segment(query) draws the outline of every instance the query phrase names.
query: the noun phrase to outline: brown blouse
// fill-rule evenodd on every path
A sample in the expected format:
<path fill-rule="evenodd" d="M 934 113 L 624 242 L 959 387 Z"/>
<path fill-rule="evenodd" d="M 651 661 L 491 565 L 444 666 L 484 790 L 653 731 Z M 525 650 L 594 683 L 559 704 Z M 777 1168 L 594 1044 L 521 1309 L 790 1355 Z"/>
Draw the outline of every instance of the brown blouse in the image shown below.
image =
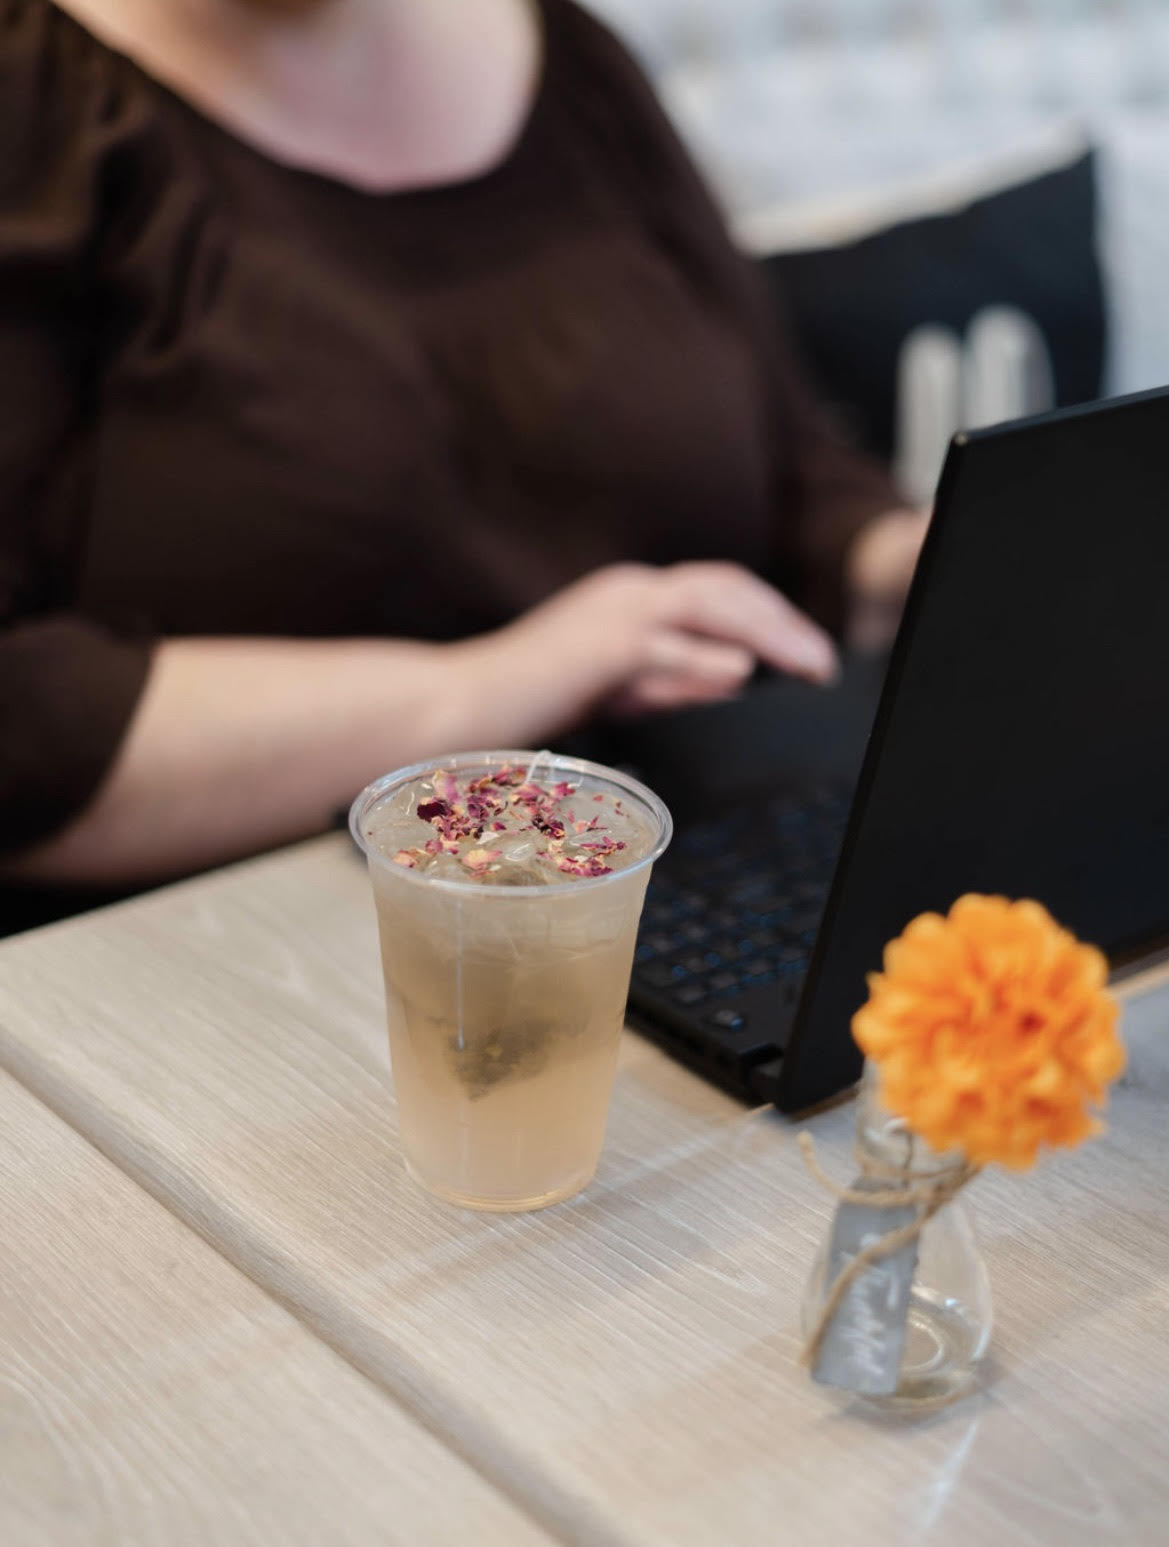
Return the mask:
<path fill-rule="evenodd" d="M 84 806 L 108 769 L 146 677 L 152 639 L 169 635 L 390 635 L 447 638 L 491 628 L 594 566 L 623 557 L 658 563 L 717 555 L 754 566 L 831 624 L 838 616 L 841 551 L 862 521 L 896 501 L 884 479 L 832 437 L 798 384 L 752 270 L 734 253 L 710 200 L 637 69 L 609 32 L 567 0 L 546 0 L 543 83 L 519 140 L 497 169 L 467 182 L 385 196 L 282 165 L 233 137 L 44 0 L 0 0 L 0 847 L 16 848 L 53 831 Z"/>

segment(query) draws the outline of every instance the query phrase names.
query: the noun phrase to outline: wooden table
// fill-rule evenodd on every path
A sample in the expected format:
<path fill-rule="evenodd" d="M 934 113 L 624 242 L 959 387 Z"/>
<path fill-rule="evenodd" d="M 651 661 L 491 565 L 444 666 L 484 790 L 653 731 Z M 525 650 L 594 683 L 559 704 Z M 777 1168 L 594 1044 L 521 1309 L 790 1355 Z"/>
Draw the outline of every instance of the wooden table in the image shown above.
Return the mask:
<path fill-rule="evenodd" d="M 134 1380 L 163 1410 L 138 1464 L 117 1473 L 126 1518 L 142 1519 L 156 1466 L 201 1503 L 188 1536 L 206 1542 L 282 1540 L 355 1541 L 447 1542 L 461 1516 L 467 1543 L 561 1541 L 589 1547 L 770 1547 L 847 1544 L 1165 1543 L 1169 1530 L 1169 992 L 1149 991 L 1129 1007 L 1132 1068 L 1116 1098 L 1108 1137 L 1023 1179 L 985 1175 L 972 1198 L 996 1295 L 995 1351 L 978 1394 L 924 1420 L 878 1418 L 813 1385 L 796 1364 L 798 1298 L 831 1202 L 803 1170 L 791 1124 L 718 1095 L 633 1036 L 626 1041 L 603 1168 L 585 1197 L 540 1215 L 479 1217 L 434 1204 L 404 1177 L 396 1143 L 372 913 L 362 866 L 341 837 L 320 841 L 0 945 L 0 1054 L 19 1127 L 45 1136 L 10 1149 L 17 1181 L 3 1186 L 1 1289 L 9 1291 L 12 1230 L 20 1267 L 0 1349 L 20 1370 L 21 1399 L 51 1408 L 65 1386 L 52 1339 L 21 1319 L 28 1295 L 86 1333 L 76 1357 L 90 1389 L 141 1448 L 142 1418 L 117 1391 L 132 1323 Z M 97 1533 L 51 1534 L 64 1505 L 48 1456 L 57 1440 L 16 1420 L 22 1462 L 0 1500 L 0 1541 L 99 1541 Z M 77 1516 L 102 1509 L 107 1422 L 72 1429 L 70 1486 Z M 846 1105 L 811 1122 L 826 1165 L 846 1173 L 853 1112 Z M 38 1239 L 30 1220 L 87 1218 L 70 1250 L 53 1228 Z M 157 1292 L 164 1262 L 189 1261 L 172 1299 Z M 233 1344 L 221 1326 L 237 1302 L 247 1323 Z M 217 1416 L 237 1403 L 236 1439 L 224 1442 Z M 186 1541 L 143 1526 L 133 1541 Z M 187 1362 L 181 1386 L 171 1368 L 177 1341 Z M 11 1530 L 27 1518 L 42 1536 Z"/>
<path fill-rule="evenodd" d="M 477 1541 L 547 1547 L 551 1539 L 317 1337 L 8 1076 L 0 1077 L 0 1539 L 7 1547 L 184 1546 L 195 1543 L 270 1544 L 465 1543 L 467 1519 L 479 1521 Z"/>

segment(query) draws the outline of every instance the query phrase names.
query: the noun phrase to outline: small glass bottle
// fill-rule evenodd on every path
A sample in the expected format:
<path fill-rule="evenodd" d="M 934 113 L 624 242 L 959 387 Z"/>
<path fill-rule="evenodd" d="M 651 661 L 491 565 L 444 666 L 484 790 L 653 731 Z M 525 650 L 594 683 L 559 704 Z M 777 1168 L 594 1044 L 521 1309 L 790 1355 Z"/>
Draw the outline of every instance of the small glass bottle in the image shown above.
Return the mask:
<path fill-rule="evenodd" d="M 991 1335 L 992 1310 L 989 1280 L 963 1200 L 955 1197 L 924 1223 L 919 1237 L 917 1263 L 910 1295 L 906 1336 L 896 1391 L 890 1396 L 867 1398 L 884 1406 L 903 1407 L 943 1403 L 962 1395 L 972 1383 L 976 1365 L 985 1352 Z M 955 1175 L 963 1167 L 960 1155 L 937 1153 L 881 1105 L 875 1071 L 867 1065 L 858 1104 L 856 1135 L 858 1159 L 883 1179 L 911 1172 L 914 1185 Z M 806 1338 L 812 1336 L 831 1285 L 825 1283 L 830 1232 L 817 1254 L 804 1299 L 801 1325 Z"/>

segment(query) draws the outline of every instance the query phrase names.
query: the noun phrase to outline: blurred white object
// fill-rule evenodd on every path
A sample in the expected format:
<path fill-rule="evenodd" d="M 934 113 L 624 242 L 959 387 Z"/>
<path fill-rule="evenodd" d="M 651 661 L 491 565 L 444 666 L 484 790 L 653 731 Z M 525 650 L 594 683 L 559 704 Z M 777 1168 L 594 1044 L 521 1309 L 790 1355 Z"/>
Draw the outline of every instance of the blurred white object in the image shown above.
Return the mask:
<path fill-rule="evenodd" d="M 1046 411 L 1054 406 L 1055 397 L 1053 375 L 1049 354 L 1041 331 L 1032 319 L 1013 307 L 989 307 L 977 314 L 968 327 L 963 357 L 962 427 L 976 428 Z"/>
<path fill-rule="evenodd" d="M 988 163 L 1076 125 L 1100 148 L 1100 252 L 1109 298 L 1110 352 L 1106 388 L 1117 393 L 1169 382 L 1169 287 L 1163 282 L 1169 255 L 1169 0 L 872 0 L 584 0 L 628 38 L 656 78 L 666 103 L 745 241 L 757 246 L 769 223 L 789 220 L 793 207 L 831 209 L 837 226 L 869 220 L 882 195 L 926 186 L 980 162 Z"/>
<path fill-rule="evenodd" d="M 899 358 L 897 378 L 896 439 L 893 467 L 895 481 L 911 506 L 923 506 L 931 502 L 947 447 L 962 421 L 963 348 L 958 336 L 950 329 L 934 326 L 917 327 L 906 339 Z"/>
<path fill-rule="evenodd" d="M 1034 321 L 1016 308 L 992 307 L 977 313 L 962 340 L 952 329 L 932 325 L 915 328 L 905 340 L 899 357 L 897 377 L 896 436 L 893 462 L 894 479 L 910 504 L 920 506 L 931 502 L 950 440 L 959 429 L 971 429 L 1049 410 L 1054 404 L 1054 383 L 1049 354 L 1042 333 Z"/>

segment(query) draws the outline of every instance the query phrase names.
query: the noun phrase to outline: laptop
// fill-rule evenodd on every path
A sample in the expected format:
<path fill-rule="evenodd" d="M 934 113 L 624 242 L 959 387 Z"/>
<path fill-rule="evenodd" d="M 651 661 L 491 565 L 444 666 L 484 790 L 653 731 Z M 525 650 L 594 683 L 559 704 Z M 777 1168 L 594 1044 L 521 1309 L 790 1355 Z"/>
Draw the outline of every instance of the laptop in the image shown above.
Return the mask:
<path fill-rule="evenodd" d="M 1169 398 L 1169 388 L 961 435 L 952 442 L 939 487 L 936 512 L 890 659 L 848 661 L 838 689 L 775 679 L 736 702 L 644 722 L 608 752 L 644 776 L 674 808 L 678 835 L 651 880 L 632 979 L 629 1014 L 633 1024 L 707 1079 L 748 1101 L 795 1112 L 824 1102 L 856 1082 L 861 1065 L 849 1028 L 886 943 L 923 909 L 944 911 L 967 890 L 1038 898 L 1062 924 L 1105 950 L 1116 967 L 1155 954 L 1169 941 Z"/>

